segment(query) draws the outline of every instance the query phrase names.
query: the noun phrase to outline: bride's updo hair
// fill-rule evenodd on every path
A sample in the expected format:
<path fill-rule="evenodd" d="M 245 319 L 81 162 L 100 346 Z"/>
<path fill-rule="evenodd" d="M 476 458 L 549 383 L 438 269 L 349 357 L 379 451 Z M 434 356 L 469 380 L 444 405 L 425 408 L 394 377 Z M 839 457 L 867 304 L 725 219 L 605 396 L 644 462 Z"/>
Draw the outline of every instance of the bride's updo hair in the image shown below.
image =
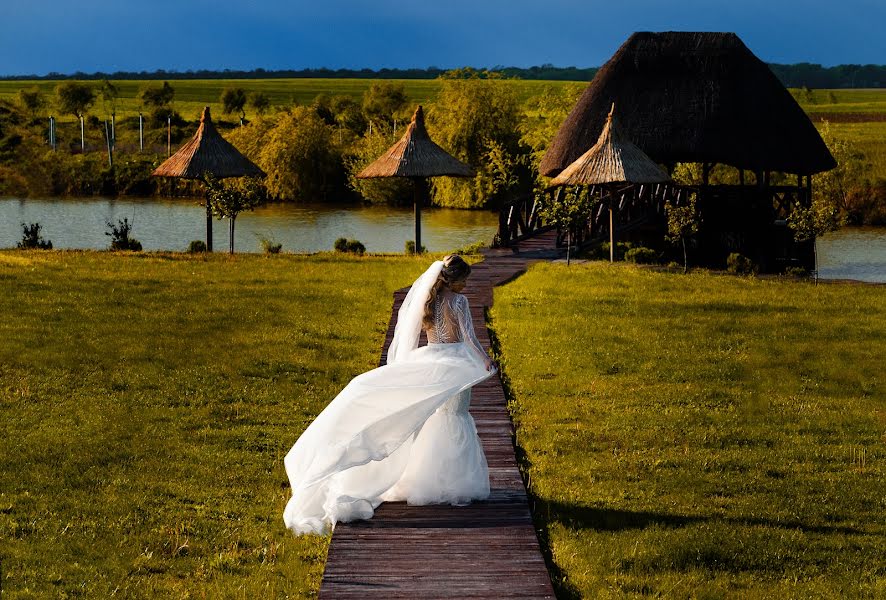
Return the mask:
<path fill-rule="evenodd" d="M 423 318 L 423 326 L 427 329 L 434 325 L 434 306 L 438 293 L 444 286 L 449 287 L 453 284 L 460 283 L 466 281 L 471 272 L 471 267 L 461 256 L 454 254 L 445 256 L 443 260 L 443 268 L 437 280 L 431 289 L 425 307 Z"/>

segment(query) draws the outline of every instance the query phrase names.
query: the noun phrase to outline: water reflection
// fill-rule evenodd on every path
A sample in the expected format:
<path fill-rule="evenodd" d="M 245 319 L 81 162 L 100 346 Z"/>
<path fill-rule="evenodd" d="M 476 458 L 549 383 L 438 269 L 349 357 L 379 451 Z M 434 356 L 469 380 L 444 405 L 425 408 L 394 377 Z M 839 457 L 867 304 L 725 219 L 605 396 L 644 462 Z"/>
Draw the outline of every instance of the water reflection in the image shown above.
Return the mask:
<path fill-rule="evenodd" d="M 819 276 L 826 279 L 850 279 L 871 282 L 886 282 L 886 229 L 868 227 L 864 228 L 844 228 L 821 237 L 817 242 Z"/>
<path fill-rule="evenodd" d="M 43 227 L 43 236 L 53 242 L 55 248 L 102 249 L 109 245 L 106 222 L 126 218 L 134 222 L 133 236 L 141 241 L 145 250 L 184 250 L 190 241 L 205 238 L 205 211 L 195 201 L 162 199 L 91 199 L 0 199 L 0 247 L 14 246 L 21 238 L 21 223 L 39 222 Z M 409 207 L 313 204 L 309 205 L 271 204 L 243 214 L 237 219 L 236 244 L 237 251 L 256 252 L 261 250 L 260 239 L 264 236 L 282 244 L 285 251 L 308 252 L 332 249 L 335 238 L 344 237 L 361 240 L 370 252 L 402 252 L 406 240 L 413 238 L 413 213 Z M 497 215 L 491 212 L 430 208 L 422 212 L 422 242 L 430 251 L 445 251 L 481 240 L 489 242 L 497 229 Z M 228 222 L 215 220 L 214 225 L 214 243 L 216 248 L 228 248 Z"/>

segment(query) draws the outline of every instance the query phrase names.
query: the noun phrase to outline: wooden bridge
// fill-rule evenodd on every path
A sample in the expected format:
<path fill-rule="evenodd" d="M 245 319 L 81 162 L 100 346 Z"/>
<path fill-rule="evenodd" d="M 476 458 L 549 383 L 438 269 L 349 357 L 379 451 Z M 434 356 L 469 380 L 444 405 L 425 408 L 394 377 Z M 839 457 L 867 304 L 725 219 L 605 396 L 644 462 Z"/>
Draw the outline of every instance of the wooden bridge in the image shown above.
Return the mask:
<path fill-rule="evenodd" d="M 491 498 L 461 508 L 445 505 L 409 506 L 404 503 L 382 503 L 371 520 L 336 525 L 320 590 L 321 599 L 418 598 L 555 598 L 532 520 L 523 481 L 516 462 L 511 422 L 500 378 L 495 376 L 473 388 L 471 410 L 490 466 Z M 556 230 L 540 232 L 510 248 L 487 250 L 483 262 L 474 265 L 465 293 L 469 300 L 477 337 L 486 348 L 490 344 L 484 312 L 492 303 L 492 288 L 523 272 L 530 261 L 557 257 Z M 382 365 L 393 335 L 397 314 L 407 289 L 395 292 L 392 314 L 382 354 Z"/>

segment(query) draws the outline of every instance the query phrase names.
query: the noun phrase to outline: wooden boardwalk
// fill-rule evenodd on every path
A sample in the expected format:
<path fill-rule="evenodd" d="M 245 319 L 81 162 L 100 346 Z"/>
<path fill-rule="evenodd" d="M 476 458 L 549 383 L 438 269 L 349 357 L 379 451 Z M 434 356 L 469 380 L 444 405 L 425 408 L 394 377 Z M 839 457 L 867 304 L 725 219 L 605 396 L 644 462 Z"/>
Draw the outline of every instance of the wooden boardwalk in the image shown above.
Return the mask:
<path fill-rule="evenodd" d="M 500 379 L 496 375 L 473 389 L 471 409 L 489 464 L 492 493 L 488 500 L 463 507 L 441 506 L 408 506 L 403 502 L 382 504 L 371 520 L 337 524 L 333 535 L 320 592 L 321 599 L 416 598 L 555 598 L 530 514 L 525 488 L 516 461 L 513 440 L 513 429 Z M 485 309 L 492 304 L 492 288 L 522 272 L 530 261 L 555 256 L 553 231 L 521 243 L 520 252 L 504 249 L 487 251 L 485 260 L 474 266 L 465 294 L 469 299 L 477 337 L 486 348 L 490 345 L 485 321 Z M 392 316 L 382 354 L 382 365 L 392 336 L 398 310 L 407 290 L 395 292 Z"/>

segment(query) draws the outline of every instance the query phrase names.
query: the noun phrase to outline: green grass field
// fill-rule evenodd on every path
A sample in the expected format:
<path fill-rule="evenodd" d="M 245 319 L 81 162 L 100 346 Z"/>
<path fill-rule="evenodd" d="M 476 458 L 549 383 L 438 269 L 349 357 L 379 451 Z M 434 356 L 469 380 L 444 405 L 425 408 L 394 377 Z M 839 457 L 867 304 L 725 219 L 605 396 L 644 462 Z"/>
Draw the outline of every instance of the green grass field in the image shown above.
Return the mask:
<path fill-rule="evenodd" d="M 100 252 L 0 252 L 0 516 L 0 554 L 3 598 L 296 598 L 316 595 L 329 538 L 292 536 L 282 525 L 282 512 L 289 494 L 282 458 L 306 426 L 351 377 L 376 365 L 390 312 L 391 291 L 408 284 L 426 267 L 426 259 L 372 257 L 215 255 L 208 259 L 172 254 L 118 255 Z"/>
<path fill-rule="evenodd" d="M 513 398 L 512 410 L 543 541 L 553 558 L 560 598 L 859 598 L 886 597 L 886 436 L 886 377 L 881 360 L 886 353 L 886 294 L 882 286 L 826 285 L 695 273 L 685 276 L 628 266 L 589 263 L 573 266 L 542 264 L 496 292 L 491 316 Z"/>
<path fill-rule="evenodd" d="M 386 81 L 403 85 L 411 101 L 416 104 L 429 103 L 435 99 L 440 87 L 439 80 L 306 79 L 220 80 L 174 80 L 170 82 L 175 90 L 175 108 L 185 119 L 197 119 L 204 106 L 209 105 L 214 114 L 220 117 L 222 108 L 220 97 L 223 90 L 230 86 L 242 87 L 249 92 L 260 91 L 266 94 L 274 107 L 284 107 L 292 104 L 307 105 L 319 94 L 346 95 L 359 101 L 373 82 Z M 120 89 L 120 97 L 117 103 L 117 118 L 137 116 L 139 109 L 138 91 L 144 86 L 160 86 L 162 81 L 133 81 L 114 82 Z M 523 80 L 506 80 L 499 83 L 515 90 L 522 102 L 542 92 L 546 87 L 557 87 L 574 84 L 573 82 Z M 0 81 L 0 98 L 15 100 L 20 89 L 38 86 L 50 100 L 59 81 Z M 91 112 L 102 116 L 107 112 L 98 98 Z M 56 115 L 61 119 L 73 121 L 73 117 Z M 97 86 L 100 82 L 91 82 Z"/>

